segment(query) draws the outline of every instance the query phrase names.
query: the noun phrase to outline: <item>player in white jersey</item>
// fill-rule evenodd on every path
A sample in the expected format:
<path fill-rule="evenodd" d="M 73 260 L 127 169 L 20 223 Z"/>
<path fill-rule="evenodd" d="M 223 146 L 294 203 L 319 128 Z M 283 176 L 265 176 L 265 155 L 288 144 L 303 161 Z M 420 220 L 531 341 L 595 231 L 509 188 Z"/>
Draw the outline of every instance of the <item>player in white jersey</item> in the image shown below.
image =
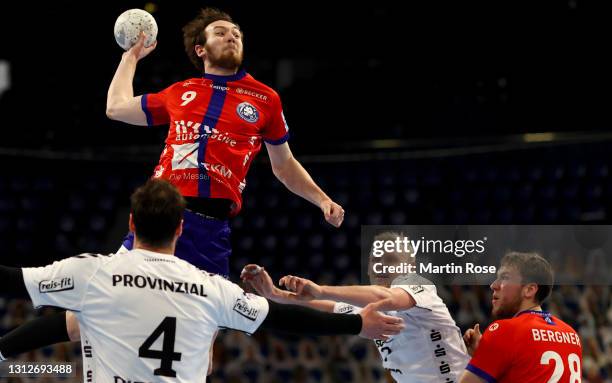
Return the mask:
<path fill-rule="evenodd" d="M 359 315 L 328 314 L 324 317 L 317 311 L 297 306 L 283 306 L 243 291 L 240 287 L 221 277 L 204 272 L 173 255 L 176 239 L 181 235 L 184 200 L 173 185 L 161 180 L 150 180 L 133 194 L 129 226 L 136 236 L 135 249 L 127 253 L 111 255 L 84 254 L 59 261 L 45 267 L 19 269 L 0 267 L 0 288 L 11 287 L 16 290 L 24 286 L 36 307 L 54 306 L 73 311 L 78 319 L 83 337 L 84 380 L 88 382 L 193 382 L 205 380 L 211 341 L 218 328 L 236 329 L 251 334 L 260 327 L 301 334 L 358 334 L 369 338 L 398 333 L 402 327 L 400 319 L 380 314 L 374 304 Z M 25 351 L 31 342 L 13 334 L 0 338 L 0 351 L 5 357 Z"/>
<path fill-rule="evenodd" d="M 405 383 L 456 383 L 469 361 L 469 357 L 460 332 L 443 301 L 437 294 L 436 287 L 429 281 L 418 275 L 401 275 L 375 274 L 369 266 L 371 286 L 320 286 L 309 280 L 293 276 L 285 276 L 280 281 L 289 291 L 282 290 L 274 286 L 272 280 L 264 269 L 256 265 L 247 265 L 242 274 L 243 279 L 250 282 L 259 293 L 269 299 L 278 303 L 303 304 L 310 307 L 329 312 L 342 313 L 359 313 L 361 308 L 373 302 L 384 300 L 384 304 L 379 307 L 389 315 L 398 316 L 404 319 L 406 326 L 400 333 L 385 340 L 374 340 L 381 355 L 383 366 L 397 382 Z M 413 262 L 408 254 L 389 253 L 384 256 L 386 265 L 394 265 L 406 262 Z M 394 233 L 386 232 L 376 237 L 376 239 L 391 239 L 399 237 Z"/>

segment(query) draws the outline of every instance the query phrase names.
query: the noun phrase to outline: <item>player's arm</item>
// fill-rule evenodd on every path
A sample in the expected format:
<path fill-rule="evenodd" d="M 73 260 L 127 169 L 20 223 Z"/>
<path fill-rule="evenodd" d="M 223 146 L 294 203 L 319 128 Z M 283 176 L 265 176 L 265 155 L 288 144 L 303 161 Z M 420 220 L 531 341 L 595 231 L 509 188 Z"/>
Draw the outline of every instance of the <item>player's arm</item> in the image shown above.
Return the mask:
<path fill-rule="evenodd" d="M 269 310 L 260 327 L 265 329 L 300 335 L 314 336 L 335 335 L 358 335 L 365 338 L 374 339 L 388 340 L 390 335 L 398 334 L 404 327 L 401 318 L 390 316 L 380 313 L 378 303 L 368 305 L 358 314 L 342 314 L 323 312 L 306 307 L 294 305 L 284 305 L 269 301 Z"/>
<path fill-rule="evenodd" d="M 509 321 L 497 321 L 490 325 L 481 336 L 473 355 L 460 381 L 464 383 L 479 382 L 495 382 L 511 368 L 516 361 L 517 347 L 524 346 L 521 342 L 516 341 L 516 330 Z"/>
<path fill-rule="evenodd" d="M 266 142 L 266 146 L 270 160 L 273 173 L 291 192 L 307 200 L 317 206 L 321 209 L 327 222 L 336 227 L 340 226 L 344 218 L 344 212 L 343 208 L 326 195 L 300 163 L 294 158 L 287 142 L 278 145 Z"/>
<path fill-rule="evenodd" d="M 148 125 L 146 116 L 142 108 L 141 101 L 142 96 L 134 96 L 133 85 L 133 80 L 138 61 L 150 53 L 156 47 L 156 42 L 149 48 L 144 47 L 145 35 L 143 33 L 138 41 L 134 46 L 124 53 L 108 90 L 106 110 L 106 115 L 111 119 L 116 120 L 135 125 L 140 125 L 144 126 Z"/>
<path fill-rule="evenodd" d="M 459 381 L 459 383 L 487 383 L 487 381 L 469 371 L 464 371 L 464 372 Z"/>
<path fill-rule="evenodd" d="M 249 264 L 244 267 L 241 273 L 241 279 L 245 282 L 250 284 L 256 291 L 260 295 L 276 303 L 283 304 L 293 304 L 303 306 L 322 311 L 329 312 L 334 312 L 336 302 L 331 300 L 323 300 L 305 299 L 292 292 L 285 290 L 281 290 L 274 285 L 270 276 L 264 268 L 254 264 Z"/>
<path fill-rule="evenodd" d="M 344 302 L 357 306 L 365 306 L 371 303 L 381 301 L 382 310 L 405 310 L 415 306 L 416 303 L 413 297 L 403 289 L 399 288 L 390 288 L 375 285 L 365 286 L 358 285 L 352 286 L 331 286 L 319 285 L 307 279 L 293 276 L 284 276 L 279 282 L 280 286 L 285 286 L 288 290 L 295 293 L 298 297 L 328 300 Z"/>
<path fill-rule="evenodd" d="M 24 324 L 4 335 L 0 339 L 0 360 L 42 347 L 70 340 L 66 313 L 62 311 L 51 315 L 35 319 Z M 2 266 L 0 266 L 0 289 L 2 293 L 6 293 L 18 296 L 27 296 L 28 292 L 26 288 L 22 269 Z"/>
<path fill-rule="evenodd" d="M 378 303 L 368 305 L 358 314 L 340 314 L 324 312 L 300 306 L 279 304 L 256 295 L 246 293 L 239 286 L 214 275 L 209 281 L 212 289 L 216 285 L 216 292 L 209 294 L 215 306 L 220 308 L 217 312 L 217 323 L 219 327 L 239 330 L 251 334 L 261 327 L 272 330 L 299 335 L 358 335 L 371 339 L 388 339 L 388 335 L 393 335 L 398 333 L 404 328 L 402 318 L 390 316 L 378 312 Z"/>

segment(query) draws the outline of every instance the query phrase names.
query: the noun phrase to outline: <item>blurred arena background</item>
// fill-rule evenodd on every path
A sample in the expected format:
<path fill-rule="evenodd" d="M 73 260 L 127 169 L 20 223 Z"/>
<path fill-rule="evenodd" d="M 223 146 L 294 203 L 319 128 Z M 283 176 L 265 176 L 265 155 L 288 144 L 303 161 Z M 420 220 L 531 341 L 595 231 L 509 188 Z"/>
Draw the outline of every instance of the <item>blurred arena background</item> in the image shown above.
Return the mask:
<path fill-rule="evenodd" d="M 217 6 L 231 13 L 245 33 L 245 68 L 256 77 L 279 91 L 291 132 L 291 149 L 325 191 L 346 209 L 346 221 L 339 230 L 324 223 L 317 209 L 287 191 L 272 175 L 265 153 L 260 155 L 247 178 L 243 213 L 232 221 L 233 234 L 232 280 L 236 280 L 243 265 L 253 261 L 265 266 L 275 279 L 290 273 L 331 284 L 359 283 L 360 225 L 399 224 L 589 224 L 612 223 L 612 128 L 612 59 L 609 53 L 611 4 L 581 1 L 419 2 L 401 6 L 389 0 L 360 6 L 352 2 L 159 2 L 90 2 L 64 1 L 0 5 L 0 120 L 2 126 L 0 188 L 0 246 L 3 264 L 19 266 L 41 265 L 82 252 L 114 252 L 127 230 L 128 194 L 149 177 L 163 147 L 167 128 L 130 127 L 105 118 L 105 94 L 121 54 L 111 32 L 115 18 L 127 8 L 145 8 L 154 14 L 160 29 L 157 49 L 138 66 L 134 92 L 157 91 L 178 80 L 197 75 L 182 49 L 181 27 L 203 6 Z M 251 338 L 228 331 L 217 339 L 213 382 L 385 382 L 374 343 L 355 338 L 295 339 L 262 333 Z M 584 346 L 584 382 L 612 382 L 612 317 L 610 287 L 558 286 L 547 308 L 579 330 Z M 440 287 L 441 294 L 461 328 L 489 322 L 488 287 Z M 3 333 L 37 314 L 27 302 L 5 295 L 0 301 L 0 327 Z M 78 345 L 60 345 L 23 356 L 35 360 L 81 360 Z"/>

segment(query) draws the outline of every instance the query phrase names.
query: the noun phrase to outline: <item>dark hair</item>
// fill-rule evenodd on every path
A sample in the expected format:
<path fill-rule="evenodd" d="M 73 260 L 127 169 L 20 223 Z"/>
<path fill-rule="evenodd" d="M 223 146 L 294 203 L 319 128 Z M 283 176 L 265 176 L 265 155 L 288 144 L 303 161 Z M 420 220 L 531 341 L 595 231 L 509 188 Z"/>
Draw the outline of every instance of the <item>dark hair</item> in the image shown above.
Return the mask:
<path fill-rule="evenodd" d="M 136 189 L 131 198 L 131 209 L 132 217 L 135 228 L 135 234 L 140 241 L 150 246 L 159 247 L 169 245 L 174 237 L 176 230 L 179 226 L 183 217 L 183 212 L 187 203 L 175 186 L 165 180 L 159 179 L 151 179 L 142 186 Z"/>
<path fill-rule="evenodd" d="M 551 265 L 547 260 L 537 253 L 533 252 L 529 253 L 513 252 L 509 252 L 501 259 L 501 266 L 515 266 L 520 273 L 523 284 L 534 283 L 538 285 L 538 290 L 536 294 L 536 299 L 537 303 L 542 303 L 550 296 L 554 282 L 554 273 Z"/>
<path fill-rule="evenodd" d="M 195 18 L 183 27 L 183 38 L 185 50 L 189 58 L 194 65 L 200 72 L 204 72 L 204 66 L 201 58 L 195 53 L 195 45 L 205 45 L 206 41 L 205 30 L 208 25 L 216 21 L 222 20 L 230 22 L 237 26 L 240 29 L 238 25 L 234 23 L 230 15 L 216 8 L 209 8 L 211 7 L 202 9 L 196 18 Z"/>

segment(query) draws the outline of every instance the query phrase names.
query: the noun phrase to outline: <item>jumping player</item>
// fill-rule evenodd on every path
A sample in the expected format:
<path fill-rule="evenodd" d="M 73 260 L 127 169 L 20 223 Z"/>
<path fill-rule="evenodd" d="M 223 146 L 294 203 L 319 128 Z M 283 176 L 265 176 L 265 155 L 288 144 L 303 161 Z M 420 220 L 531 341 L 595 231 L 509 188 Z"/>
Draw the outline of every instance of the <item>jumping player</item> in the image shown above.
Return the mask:
<path fill-rule="evenodd" d="M 138 62 L 149 54 L 157 46 L 144 47 L 144 34 L 133 48 L 124 53 L 108 91 L 106 112 L 109 118 L 135 125 L 170 125 L 165 147 L 153 175 L 173 183 L 187 200 L 184 233 L 177 245 L 177 256 L 207 271 L 227 276 L 229 272 L 228 258 L 231 252 L 228 219 L 238 214 L 242 207 L 242 192 L 246 185 L 246 174 L 255 157 L 265 143 L 274 174 L 289 190 L 318 206 L 329 223 L 337 227 L 342 223 L 345 211 L 321 190 L 292 154 L 288 144 L 289 130 L 283 114 L 280 98 L 274 90 L 256 80 L 241 68 L 243 57 L 242 31 L 229 15 L 216 9 L 207 8 L 183 28 L 185 50 L 190 59 L 203 76 L 178 82 L 159 92 L 134 96 L 132 82 Z M 132 237 L 130 233 L 122 245 L 129 250 L 133 244 Z"/>

